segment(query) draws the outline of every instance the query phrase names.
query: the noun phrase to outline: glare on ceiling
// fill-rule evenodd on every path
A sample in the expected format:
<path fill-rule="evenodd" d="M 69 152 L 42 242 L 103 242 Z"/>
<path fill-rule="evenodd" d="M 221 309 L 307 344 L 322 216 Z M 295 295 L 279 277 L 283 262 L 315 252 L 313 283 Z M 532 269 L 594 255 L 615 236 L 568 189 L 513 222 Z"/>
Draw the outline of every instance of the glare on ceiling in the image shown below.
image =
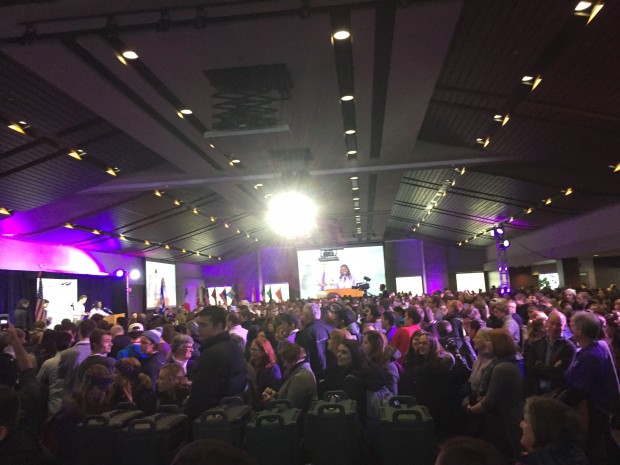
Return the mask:
<path fill-rule="evenodd" d="M 130 50 L 127 50 L 122 53 L 122 55 L 123 57 L 130 60 L 134 60 L 138 58 L 138 54 L 134 51 Z"/>
<path fill-rule="evenodd" d="M 269 202 L 269 209 L 266 218 L 268 223 L 275 233 L 283 237 L 292 238 L 300 236 L 309 236 L 316 227 L 316 213 L 317 209 L 314 203 L 306 196 L 298 192 L 285 192 L 273 196 Z"/>
<path fill-rule="evenodd" d="M 575 8 L 575 11 L 581 11 L 585 10 L 591 6 L 593 4 L 590 2 L 584 1 L 580 1 Z"/>

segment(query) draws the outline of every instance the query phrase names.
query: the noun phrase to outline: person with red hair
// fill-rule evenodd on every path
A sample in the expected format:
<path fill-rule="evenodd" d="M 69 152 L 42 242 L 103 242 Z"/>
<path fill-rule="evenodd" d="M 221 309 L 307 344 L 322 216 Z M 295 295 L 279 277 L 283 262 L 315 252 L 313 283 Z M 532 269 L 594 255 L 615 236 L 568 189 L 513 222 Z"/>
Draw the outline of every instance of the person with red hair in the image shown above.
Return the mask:
<path fill-rule="evenodd" d="M 276 357 L 274 349 L 268 339 L 263 336 L 258 336 L 252 342 L 250 347 L 249 376 L 254 393 L 257 393 L 253 396 L 255 409 L 264 406 L 260 394 L 264 392 L 266 388 L 270 388 L 276 391 L 280 389 L 282 376 L 280 368 L 276 362 Z"/>

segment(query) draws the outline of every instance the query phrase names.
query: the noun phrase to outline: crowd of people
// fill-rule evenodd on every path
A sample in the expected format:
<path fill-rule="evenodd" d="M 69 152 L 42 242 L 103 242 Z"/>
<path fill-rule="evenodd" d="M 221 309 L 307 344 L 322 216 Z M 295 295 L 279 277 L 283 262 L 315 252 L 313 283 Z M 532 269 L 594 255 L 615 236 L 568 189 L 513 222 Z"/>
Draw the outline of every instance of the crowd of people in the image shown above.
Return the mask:
<path fill-rule="evenodd" d="M 243 300 L 233 310 L 217 306 L 198 307 L 194 310 L 168 309 L 161 315 L 134 314 L 110 324 L 101 314 L 76 323 L 66 320 L 52 328 L 35 327 L 32 332 L 10 325 L 0 338 L 0 462 L 8 464 L 77 464 L 73 445 L 77 427 L 87 416 L 108 411 L 123 402 L 132 402 L 147 415 L 164 405 L 175 405 L 193 421 L 225 397 L 239 396 L 257 412 L 273 399 L 286 399 L 305 416 L 313 402 L 329 391 L 340 390 L 356 402 L 361 432 L 359 456 L 361 463 L 380 464 L 378 408 L 392 395 L 410 396 L 427 408 L 434 421 L 434 435 L 441 444 L 437 464 L 492 463 L 603 465 L 620 463 L 619 447 L 613 434 L 620 424 L 620 396 L 617 373 L 620 363 L 620 295 L 612 285 L 611 289 L 538 291 L 529 288 L 508 296 L 494 292 L 436 292 L 430 295 L 391 294 L 373 298 L 251 303 Z M 180 452 L 179 464 L 184 460 L 202 446 L 191 444 Z M 304 443 L 306 451 L 320 445 Z"/>

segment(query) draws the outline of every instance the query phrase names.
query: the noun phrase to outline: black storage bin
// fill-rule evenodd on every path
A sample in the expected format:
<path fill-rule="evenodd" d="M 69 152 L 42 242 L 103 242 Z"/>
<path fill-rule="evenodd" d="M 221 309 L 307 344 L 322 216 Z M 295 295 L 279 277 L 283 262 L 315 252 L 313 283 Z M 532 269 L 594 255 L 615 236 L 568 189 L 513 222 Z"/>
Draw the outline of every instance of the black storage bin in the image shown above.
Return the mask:
<path fill-rule="evenodd" d="M 218 439 L 229 443 L 236 447 L 243 447 L 246 426 L 251 418 L 252 412 L 251 408 L 243 403 L 242 399 L 238 397 L 223 398 L 218 407 L 206 411 L 193 422 L 193 439 Z"/>
<path fill-rule="evenodd" d="M 246 435 L 246 446 L 248 451 L 257 461 L 259 465 L 297 465 L 301 459 L 300 448 L 301 434 L 300 427 L 301 409 L 292 408 L 292 403 L 285 399 L 268 402 L 266 410 L 256 413 L 247 426 Z"/>
<path fill-rule="evenodd" d="M 328 398 L 331 400 L 320 400 L 313 403 L 307 415 L 307 437 L 306 446 L 309 450 L 314 465 L 355 465 L 359 463 L 359 452 L 360 426 L 357 414 L 357 405 L 354 400 L 346 399 L 346 394 L 342 392 L 335 393 L 331 391 L 324 394 L 324 399 Z"/>
<path fill-rule="evenodd" d="M 119 450 L 123 451 L 119 458 L 120 465 L 169 465 L 177 452 L 184 444 L 187 438 L 188 419 L 186 415 L 178 414 L 158 413 L 153 415 L 132 421 L 123 431 L 119 439 Z"/>
<path fill-rule="evenodd" d="M 434 465 L 437 453 L 437 447 L 434 432 L 434 422 L 426 407 L 412 404 L 413 398 L 394 397 L 389 400 L 389 405 L 380 409 L 380 449 L 385 464 L 394 465 Z"/>
<path fill-rule="evenodd" d="M 126 410 L 114 410 L 98 415 L 91 415 L 78 425 L 76 439 L 74 446 L 79 463 L 87 463 L 93 465 L 107 465 L 116 461 L 119 453 L 117 440 L 123 429 L 130 422 L 143 416 L 143 412 L 136 410 L 132 411 Z"/>

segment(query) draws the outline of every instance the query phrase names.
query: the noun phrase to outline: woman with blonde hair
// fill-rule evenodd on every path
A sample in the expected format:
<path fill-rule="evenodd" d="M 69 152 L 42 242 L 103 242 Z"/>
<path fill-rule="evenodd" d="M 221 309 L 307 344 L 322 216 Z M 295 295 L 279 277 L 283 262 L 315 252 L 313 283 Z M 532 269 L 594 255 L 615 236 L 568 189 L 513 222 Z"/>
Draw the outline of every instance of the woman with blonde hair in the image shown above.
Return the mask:
<path fill-rule="evenodd" d="M 191 383 L 188 379 L 182 367 L 176 364 L 163 365 L 158 374 L 156 395 L 158 405 L 175 405 L 182 407 L 185 403 L 189 395 L 191 387 Z"/>
<path fill-rule="evenodd" d="M 494 329 L 488 332 L 493 358 L 491 362 L 484 373 L 477 402 L 467 408 L 468 413 L 474 416 L 482 415 L 479 419 L 479 428 L 477 432 L 480 437 L 494 444 L 506 458 L 517 459 L 520 454 L 520 442 L 521 433 L 520 424 L 523 401 L 523 382 L 522 375 L 517 363 L 517 349 L 514 339 L 508 331 L 503 329 Z"/>

